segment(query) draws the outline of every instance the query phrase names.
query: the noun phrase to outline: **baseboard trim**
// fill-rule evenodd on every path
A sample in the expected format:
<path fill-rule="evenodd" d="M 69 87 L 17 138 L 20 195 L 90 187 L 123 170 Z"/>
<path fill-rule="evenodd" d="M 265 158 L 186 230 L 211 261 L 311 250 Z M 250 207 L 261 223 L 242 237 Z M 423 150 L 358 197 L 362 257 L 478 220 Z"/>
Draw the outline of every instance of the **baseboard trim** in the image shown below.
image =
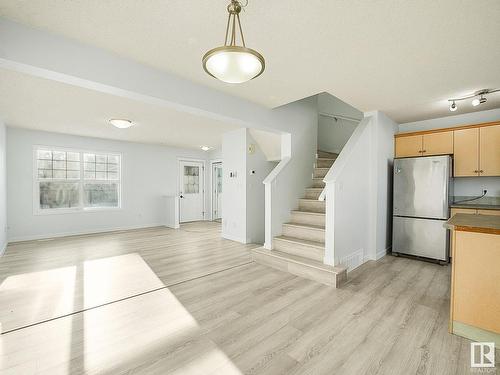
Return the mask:
<path fill-rule="evenodd" d="M 248 243 L 246 238 L 240 238 L 236 236 L 229 235 L 225 233 L 222 233 L 222 238 L 237 242 L 244 244 L 246 244 Z"/>
<path fill-rule="evenodd" d="M 374 260 L 378 260 L 380 259 L 386 255 L 387 255 L 387 254 L 391 248 L 391 246 L 388 247 L 388 248 L 378 251 L 377 251 L 376 255 L 376 259 Z"/>
<path fill-rule="evenodd" d="M 48 239 L 66 237 L 72 236 L 87 235 L 119 231 L 128 230 L 150 228 L 154 227 L 165 226 L 165 223 L 150 223 L 152 224 L 147 224 L 131 226 L 116 227 L 112 227 L 94 230 L 76 231 L 55 233 L 39 235 L 28 236 L 14 237 L 9 239 L 9 243 L 29 241 Z"/>

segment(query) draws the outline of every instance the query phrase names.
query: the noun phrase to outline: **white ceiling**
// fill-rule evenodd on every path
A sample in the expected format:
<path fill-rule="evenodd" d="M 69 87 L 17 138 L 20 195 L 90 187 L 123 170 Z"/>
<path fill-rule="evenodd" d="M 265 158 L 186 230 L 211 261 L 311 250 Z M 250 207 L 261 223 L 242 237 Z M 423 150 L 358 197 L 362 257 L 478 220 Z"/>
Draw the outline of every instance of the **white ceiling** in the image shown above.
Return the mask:
<path fill-rule="evenodd" d="M 151 143 L 199 149 L 203 144 L 217 149 L 221 143 L 223 133 L 237 128 L 237 126 L 155 105 L 145 103 L 78 87 L 19 73 L 13 71 L 0 69 L 0 113 L 4 121 L 10 126 L 27 128 L 69 134 L 147 143 Z M 133 120 L 137 125 L 128 129 L 117 129 L 106 122 L 111 118 L 125 118 Z"/>
<path fill-rule="evenodd" d="M 500 87 L 500 0 L 429 0 L 413 1 L 391 0 L 366 1 L 338 0 L 288 0 L 284 1 L 250 0 L 242 19 L 247 45 L 262 52 L 266 59 L 266 72 L 259 78 L 246 84 L 233 86 L 221 83 L 206 75 L 201 68 L 201 57 L 205 51 L 222 43 L 225 29 L 227 0 L 196 1 L 174 0 L 71 0 L 1 0 L 0 15 L 25 24 L 50 31 L 109 50 L 138 61 L 271 107 L 278 106 L 325 90 L 363 111 L 382 110 L 399 123 L 449 115 L 445 99 L 482 88 Z M 494 94 L 487 105 L 475 110 L 500 107 L 500 94 Z M 463 107 L 457 113 L 469 111 Z"/>

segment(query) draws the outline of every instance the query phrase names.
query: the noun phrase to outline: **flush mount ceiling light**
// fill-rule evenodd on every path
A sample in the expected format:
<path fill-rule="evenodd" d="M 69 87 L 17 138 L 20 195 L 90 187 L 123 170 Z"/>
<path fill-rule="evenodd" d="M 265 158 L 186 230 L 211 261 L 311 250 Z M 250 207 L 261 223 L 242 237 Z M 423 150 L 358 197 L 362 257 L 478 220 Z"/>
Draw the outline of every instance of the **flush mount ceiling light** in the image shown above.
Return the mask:
<path fill-rule="evenodd" d="M 206 146 L 200 146 L 200 148 L 204 151 L 208 151 L 212 149 L 212 147 Z"/>
<path fill-rule="evenodd" d="M 117 128 L 122 129 L 124 129 L 132 127 L 135 124 L 131 121 L 126 119 L 111 119 L 110 118 L 109 123 Z"/>
<path fill-rule="evenodd" d="M 262 74 L 265 68 L 265 61 L 263 56 L 256 51 L 246 47 L 239 15 L 242 9 L 241 3 L 236 0 L 232 0 L 226 8 L 229 14 L 227 25 L 224 45 L 210 50 L 204 55 L 202 61 L 204 70 L 213 77 L 227 83 L 241 83 L 249 81 L 257 77 Z M 237 38 L 238 34 L 241 40 L 241 45 L 237 45 Z"/>
<path fill-rule="evenodd" d="M 456 103 L 457 101 L 461 101 L 472 98 L 471 104 L 475 107 L 486 102 L 487 100 L 485 96 L 485 95 L 500 91 L 500 89 L 484 89 L 475 92 L 471 94 L 458 98 L 447 99 L 449 103 L 450 101 L 450 105 L 449 108 L 451 112 L 456 111 L 458 107 Z"/>

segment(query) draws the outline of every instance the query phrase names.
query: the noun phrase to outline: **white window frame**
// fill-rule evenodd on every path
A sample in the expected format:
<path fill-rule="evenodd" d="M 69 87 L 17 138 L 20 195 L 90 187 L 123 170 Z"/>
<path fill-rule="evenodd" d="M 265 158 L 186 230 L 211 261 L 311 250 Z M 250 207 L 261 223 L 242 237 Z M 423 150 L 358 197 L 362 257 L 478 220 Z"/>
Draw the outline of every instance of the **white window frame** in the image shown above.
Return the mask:
<path fill-rule="evenodd" d="M 32 154 L 33 166 L 33 215 L 40 215 L 65 214 L 109 211 L 122 210 L 122 182 L 123 178 L 122 169 L 122 153 L 107 151 L 100 151 L 84 149 L 57 147 L 57 146 L 34 145 Z M 70 179 L 41 179 L 38 177 L 37 150 L 69 152 L 80 153 L 80 178 L 72 180 Z M 71 208 L 40 209 L 40 198 L 39 183 L 44 181 L 65 182 L 74 182 L 79 184 L 79 206 Z M 119 157 L 120 162 L 118 171 L 119 175 L 119 180 L 84 180 L 84 160 L 83 158 L 85 153 L 96 154 L 105 154 Z M 107 184 L 118 183 L 118 207 L 84 207 L 83 198 L 85 182 L 103 183 Z"/>

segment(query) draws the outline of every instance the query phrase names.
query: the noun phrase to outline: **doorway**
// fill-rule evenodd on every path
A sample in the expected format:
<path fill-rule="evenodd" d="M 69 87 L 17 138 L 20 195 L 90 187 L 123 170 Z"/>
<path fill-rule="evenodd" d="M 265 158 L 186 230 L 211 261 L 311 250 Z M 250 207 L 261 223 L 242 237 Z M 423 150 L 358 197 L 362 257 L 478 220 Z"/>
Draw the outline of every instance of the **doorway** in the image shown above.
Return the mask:
<path fill-rule="evenodd" d="M 179 163 L 179 182 L 180 202 L 179 206 L 180 212 L 180 222 L 186 222 L 204 220 L 204 162 L 200 161 L 180 160 Z"/>
<path fill-rule="evenodd" d="M 217 161 L 212 163 L 211 174 L 212 187 L 211 188 L 212 193 L 211 197 L 212 207 L 212 221 L 220 221 L 222 218 L 222 182 L 223 176 L 222 161 Z"/>

